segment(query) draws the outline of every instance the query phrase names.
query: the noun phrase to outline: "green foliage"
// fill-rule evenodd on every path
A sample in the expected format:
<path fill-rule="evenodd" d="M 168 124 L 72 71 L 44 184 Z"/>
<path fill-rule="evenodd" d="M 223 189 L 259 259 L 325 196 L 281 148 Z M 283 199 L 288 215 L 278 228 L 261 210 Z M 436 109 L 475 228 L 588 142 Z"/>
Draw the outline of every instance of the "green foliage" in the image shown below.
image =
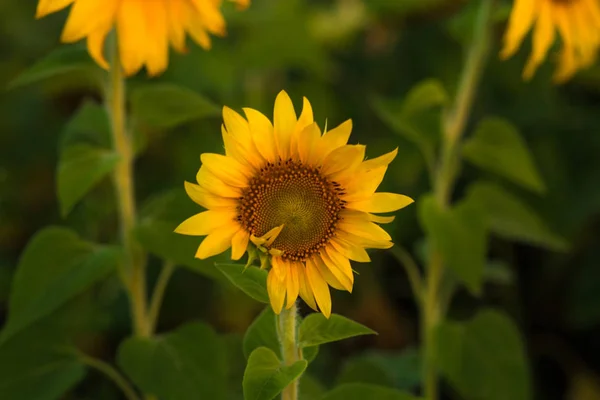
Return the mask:
<path fill-rule="evenodd" d="M 481 168 L 502 176 L 523 187 L 539 193 L 544 193 L 546 189 L 525 142 L 515 127 L 509 122 L 503 119 L 490 117 L 480 122 L 473 136 L 466 141 L 463 146 L 463 155 L 468 161 Z"/>
<path fill-rule="evenodd" d="M 307 373 L 305 373 L 300 377 L 299 390 L 299 400 L 309 400 L 318 399 L 324 394 L 326 390 L 322 384 L 317 380 Z"/>
<path fill-rule="evenodd" d="M 507 239 L 538 245 L 556 251 L 564 251 L 569 247 L 565 240 L 552 231 L 537 214 L 534 210 L 503 188 L 493 183 L 485 182 L 478 182 L 471 185 L 467 197 L 483 211 L 489 224 L 489 229 L 496 234 Z"/>
<path fill-rule="evenodd" d="M 448 103 L 448 95 L 444 87 L 438 80 L 428 79 L 414 85 L 400 104 L 376 98 L 373 102 L 373 107 L 380 118 L 396 133 L 417 146 L 429 164 L 433 161 L 436 147 L 439 140 L 441 119 L 441 108 Z"/>
<path fill-rule="evenodd" d="M 61 215 L 66 216 L 75 204 L 102 179 L 112 171 L 119 160 L 119 155 L 112 151 L 87 145 L 75 145 L 69 147 L 62 152 L 58 166 L 57 180 L 58 188 L 58 196 L 61 207 Z"/>
<path fill-rule="evenodd" d="M 219 114 L 219 108 L 210 101 L 201 95 L 187 88 L 171 84 L 153 84 L 137 87 L 131 94 L 131 99 L 132 113 L 134 117 L 154 127 L 166 129 L 174 127 L 194 120 L 211 116 L 215 116 Z"/>
<path fill-rule="evenodd" d="M 144 248 L 151 253 L 180 265 L 185 266 L 196 272 L 215 279 L 223 279 L 221 274 L 214 266 L 214 260 L 201 260 L 194 257 L 202 237 L 186 236 L 174 233 L 174 229 L 187 218 L 200 211 L 194 203 L 190 201 L 183 188 L 160 193 L 152 197 L 145 203 L 140 211 L 140 218 L 135 230 L 135 235 Z"/>
<path fill-rule="evenodd" d="M 266 283 L 268 272 L 264 270 L 254 267 L 246 267 L 240 264 L 216 264 L 216 267 L 226 276 L 229 281 L 249 296 L 258 301 L 264 303 L 269 303 L 269 299 L 266 287 Z"/>
<path fill-rule="evenodd" d="M 485 216 L 481 211 L 478 204 L 471 198 L 467 198 L 451 208 L 442 209 L 432 196 L 426 196 L 419 201 L 419 216 L 422 224 L 430 238 L 432 244 L 437 249 L 448 266 L 473 294 L 477 295 L 481 294 L 481 287 L 487 249 L 487 230 Z"/>
<path fill-rule="evenodd" d="M 298 335 L 299 345 L 304 348 L 341 340 L 355 336 L 371 334 L 377 334 L 376 332 L 367 327 L 349 319 L 337 314 L 331 314 L 329 319 L 324 316 L 320 313 L 314 313 L 309 315 L 300 323 Z"/>
<path fill-rule="evenodd" d="M 64 332 L 59 329 L 52 317 L 38 323 L 31 325 L 4 341 L 0 345 L 0 392 L 3 400 L 57 400 L 68 390 L 82 380 L 85 374 L 85 369 L 72 354 L 66 351 Z"/>
<path fill-rule="evenodd" d="M 120 262 L 121 252 L 119 248 L 94 244 L 80 239 L 77 234 L 68 229 L 59 227 L 48 227 L 38 232 L 31 240 L 22 255 L 14 278 L 9 301 L 9 317 L 0 337 L 0 343 L 4 342 L 16 333 L 57 309 L 66 302 L 112 272 Z"/>
<path fill-rule="evenodd" d="M 257 347 L 267 347 L 281 357 L 281 350 L 277 333 L 277 320 L 276 316 L 269 305 L 259 314 L 246 331 L 243 341 L 243 349 L 246 359 Z M 303 358 L 309 362 L 313 361 L 318 353 L 318 346 L 311 346 L 303 349 Z M 301 321 L 303 320 L 299 315 L 297 318 Z"/>
<path fill-rule="evenodd" d="M 439 351 L 439 366 L 442 372 L 464 399 L 515 400 L 526 400 L 531 398 L 528 366 L 520 333 L 514 323 L 505 314 L 492 310 L 482 310 L 467 322 L 445 321 L 437 330 L 437 339 Z"/>
<path fill-rule="evenodd" d="M 83 71 L 99 78 L 101 72 L 88 54 L 86 46 L 77 44 L 78 45 L 63 46 L 59 47 L 28 69 L 22 73 L 9 84 L 9 88 L 14 88 L 34 83 L 61 75 L 65 75 L 70 73 Z"/>
<path fill-rule="evenodd" d="M 417 400 L 417 398 L 405 392 L 392 389 L 381 386 L 362 383 L 347 383 L 339 386 L 329 392 L 318 400 L 362 400 L 366 399 L 389 400 Z"/>
<path fill-rule="evenodd" d="M 153 338 L 132 337 L 124 341 L 120 346 L 118 352 L 118 363 L 126 373 L 144 392 L 156 395 L 160 398 L 182 400 L 204 398 L 218 400 L 226 398 L 226 389 L 227 369 L 224 342 L 214 331 L 211 327 L 203 323 L 198 322 L 187 324 L 168 334 Z"/>
<path fill-rule="evenodd" d="M 270 400 L 274 398 L 286 387 L 297 379 L 304 371 L 308 364 L 306 360 L 300 360 L 290 365 L 282 365 L 278 357 L 271 349 L 264 347 L 259 347 L 252 352 L 249 358 L 243 381 L 244 400 Z"/>

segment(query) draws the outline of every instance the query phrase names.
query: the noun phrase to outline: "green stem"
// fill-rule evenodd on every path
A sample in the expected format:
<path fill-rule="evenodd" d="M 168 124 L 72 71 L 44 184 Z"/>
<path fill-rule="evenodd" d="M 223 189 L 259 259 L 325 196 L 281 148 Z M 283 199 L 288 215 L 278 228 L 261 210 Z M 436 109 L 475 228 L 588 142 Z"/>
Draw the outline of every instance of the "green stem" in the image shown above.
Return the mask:
<path fill-rule="evenodd" d="M 482 0 L 473 35 L 472 41 L 461 76 L 454 103 L 445 115 L 443 122 L 443 140 L 442 149 L 434 184 L 434 193 L 439 206 L 443 209 L 448 208 L 459 169 L 460 159 L 460 143 L 471 112 L 476 92 L 490 47 L 491 38 L 490 23 L 493 6 L 493 0 Z M 437 349 L 435 332 L 440 321 L 444 316 L 446 306 L 442 304 L 441 291 L 444 275 L 444 260 L 438 250 L 433 249 L 429 261 L 422 311 L 422 326 L 424 395 L 426 400 L 438 400 L 438 394 Z"/>
<path fill-rule="evenodd" d="M 297 308 L 295 303 L 290 309 L 283 309 L 277 319 L 278 326 L 277 330 L 282 353 L 284 365 L 290 365 L 302 359 L 302 355 L 297 340 Z M 297 379 L 283 390 L 281 400 L 298 400 L 298 389 L 299 379 Z"/>
<path fill-rule="evenodd" d="M 423 292 L 422 294 L 423 287 L 421 275 L 418 265 L 407 250 L 397 244 L 396 244 L 389 250 L 395 258 L 401 263 L 405 270 L 413 293 L 413 295 L 418 303 L 422 302 Z"/>
<path fill-rule="evenodd" d="M 114 368 L 109 364 L 103 361 L 78 352 L 78 357 L 81 362 L 101 372 L 116 384 L 122 391 L 128 400 L 140 400 L 140 398 L 126 379 Z"/>
<path fill-rule="evenodd" d="M 107 111 L 110 119 L 114 148 L 121 158 L 114 171 L 113 176 L 116 191 L 121 233 L 121 238 L 125 254 L 125 270 L 121 272 L 129 292 L 134 333 L 138 336 L 149 337 L 150 333 L 146 318 L 146 273 L 143 253 L 133 238 L 133 231 L 136 216 L 133 177 L 133 158 L 132 140 L 126 129 L 125 92 L 125 84 L 120 61 L 117 41 L 113 39 L 112 50 L 112 62 L 109 80 L 105 95 Z"/>
<path fill-rule="evenodd" d="M 162 269 L 157 281 L 152 295 L 147 319 L 150 332 L 154 332 L 163 300 L 166 287 L 175 269 L 175 264 L 169 261 L 166 261 Z"/>

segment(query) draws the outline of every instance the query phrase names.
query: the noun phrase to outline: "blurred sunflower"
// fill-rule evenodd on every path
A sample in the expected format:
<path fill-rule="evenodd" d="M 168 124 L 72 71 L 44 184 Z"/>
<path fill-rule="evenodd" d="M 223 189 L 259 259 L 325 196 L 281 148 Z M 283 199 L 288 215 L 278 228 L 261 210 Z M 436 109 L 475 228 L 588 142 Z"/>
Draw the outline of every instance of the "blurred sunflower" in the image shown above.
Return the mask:
<path fill-rule="evenodd" d="M 557 30 L 562 40 L 558 66 L 554 76 L 554 81 L 561 82 L 568 80 L 578 70 L 590 66 L 595 60 L 597 51 L 600 44 L 600 0 L 515 0 L 504 40 L 504 47 L 501 53 L 502 58 L 509 58 L 516 52 L 530 28 L 535 24 L 533 35 L 533 49 L 523 73 L 524 79 L 530 79 L 546 57 L 547 52 L 554 42 Z"/>
<path fill-rule="evenodd" d="M 158 75 L 168 67 L 169 42 L 178 52 L 185 52 L 186 48 L 185 38 L 187 33 L 201 46 L 207 50 L 211 44 L 209 34 L 225 35 L 225 22 L 220 10 L 221 0 L 39 0 L 36 18 L 40 18 L 73 4 L 61 37 L 61 41 L 71 43 L 87 38 L 88 52 L 101 67 L 108 69 L 108 64 L 104 56 L 104 41 L 109 32 L 115 27 L 117 32 L 121 64 L 126 75 L 132 75 L 138 72 L 141 67 L 145 65 L 149 75 Z M 250 0 L 231 0 L 243 7 L 248 6 Z"/>
<path fill-rule="evenodd" d="M 198 185 L 186 182 L 185 187 L 188 194 L 194 201 L 208 210 L 189 218 L 175 229 L 178 234 L 205 236 L 195 256 L 202 259 L 224 252 L 232 246 L 232 259 L 239 260 L 247 250 L 251 254 L 258 252 L 271 268 L 268 275 L 267 286 L 272 309 L 279 314 L 285 302 L 288 309 L 301 296 L 309 306 L 329 317 L 331 310 L 330 286 L 336 289 L 352 292 L 353 274 L 350 261 L 370 262 L 366 248 L 388 248 L 393 245 L 390 235 L 377 224 L 391 222 L 394 217 L 373 215 L 398 210 L 413 202 L 408 196 L 391 193 L 375 193 L 390 163 L 396 156 L 397 150 L 365 162 L 365 145 L 347 145 L 352 127 L 350 119 L 322 135 L 314 120 L 311 105 L 305 97 L 301 115 L 298 119 L 289 96 L 283 91 L 276 97 L 273 124 L 261 112 L 245 107 L 245 118 L 227 107 L 223 109 L 224 124 L 222 131 L 226 155 L 205 153 L 201 155 L 202 166 L 197 174 Z"/>

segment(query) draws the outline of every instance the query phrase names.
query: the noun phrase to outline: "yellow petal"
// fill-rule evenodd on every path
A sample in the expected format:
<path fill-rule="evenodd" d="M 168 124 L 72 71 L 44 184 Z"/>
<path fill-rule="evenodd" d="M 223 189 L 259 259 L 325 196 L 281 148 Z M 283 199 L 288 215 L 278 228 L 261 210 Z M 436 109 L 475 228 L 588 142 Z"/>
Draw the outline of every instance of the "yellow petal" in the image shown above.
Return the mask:
<path fill-rule="evenodd" d="M 327 283 L 329 285 L 334 288 L 338 290 L 346 290 L 339 280 L 335 277 L 328 267 L 325 264 L 320 257 L 317 256 L 306 260 L 306 263 L 313 263 L 317 268 Z"/>
<path fill-rule="evenodd" d="M 185 29 L 187 17 L 185 14 L 185 5 L 183 0 L 170 0 L 168 3 L 168 10 L 167 14 L 168 22 L 168 34 L 169 40 L 172 45 L 177 51 L 182 53 L 186 51 L 185 34 Z"/>
<path fill-rule="evenodd" d="M 286 278 L 290 269 L 290 262 L 280 257 L 273 257 L 271 261 L 272 267 L 272 268 L 282 281 L 286 279 Z"/>
<path fill-rule="evenodd" d="M 352 120 L 347 120 L 335 128 L 331 130 L 326 132 L 322 137 L 321 141 L 321 145 L 323 152 L 322 156 L 325 157 L 334 150 L 342 146 L 346 145 L 350 136 L 352 129 Z"/>
<path fill-rule="evenodd" d="M 209 192 L 205 189 L 200 186 L 186 181 L 184 184 L 186 192 L 191 199 L 195 202 L 203 207 L 208 209 L 227 208 L 231 208 L 235 209 L 238 205 L 238 200 L 231 198 L 224 198 L 213 194 Z"/>
<path fill-rule="evenodd" d="M 368 240 L 374 242 L 387 242 L 391 241 L 391 238 L 387 232 L 379 226 L 368 220 L 368 216 L 362 219 L 351 217 L 349 213 L 342 212 L 342 220 L 338 222 L 338 227 L 340 230 Z"/>
<path fill-rule="evenodd" d="M 355 246 L 351 245 L 347 242 L 340 238 L 335 238 L 330 241 L 330 244 L 343 256 L 351 260 L 358 262 L 366 263 L 371 261 L 369 256 L 365 249 L 359 246 Z"/>
<path fill-rule="evenodd" d="M 168 65 L 169 49 L 168 36 L 167 13 L 166 1 L 153 1 L 151 2 L 145 2 L 144 10 L 146 18 L 146 27 L 152 27 L 147 30 L 146 51 L 145 63 L 149 76 L 156 76 L 165 71 Z"/>
<path fill-rule="evenodd" d="M 540 64 L 543 62 L 550 47 L 553 44 L 555 36 L 554 25 L 552 17 L 552 4 L 549 2 L 543 1 L 539 3 L 539 16 L 534 30 L 533 39 L 533 47 L 531 55 L 527 63 L 523 73 L 524 79 L 530 79 L 533 75 Z"/>
<path fill-rule="evenodd" d="M 71 4 L 75 0 L 39 0 L 37 7 L 36 14 L 36 18 L 41 18 L 49 14 L 60 10 L 66 7 Z"/>
<path fill-rule="evenodd" d="M 224 182 L 235 187 L 243 188 L 248 186 L 248 178 L 251 177 L 251 171 L 242 164 L 233 158 L 213 153 L 203 153 L 201 156 L 201 162 L 211 173 Z"/>
<path fill-rule="evenodd" d="M 313 113 L 312 108 L 310 103 L 305 96 L 303 99 L 303 109 L 294 129 L 291 139 L 291 156 L 295 159 L 299 159 L 299 143 L 302 139 L 304 135 L 302 135 L 303 130 L 308 126 L 314 123 L 313 117 Z"/>
<path fill-rule="evenodd" d="M 285 283 L 272 268 L 269 272 L 267 279 L 267 288 L 272 308 L 275 314 L 280 314 L 282 309 L 285 297 L 286 291 L 286 287 Z"/>
<path fill-rule="evenodd" d="M 239 198 L 241 195 L 241 190 L 237 187 L 232 186 L 226 183 L 220 179 L 208 169 L 206 165 L 202 165 L 198 172 L 196 176 L 197 182 L 204 188 L 208 191 L 216 195 L 221 197 L 232 198 Z"/>
<path fill-rule="evenodd" d="M 321 311 L 326 318 L 329 318 L 331 313 L 331 299 L 329 289 L 327 284 L 317 268 L 311 263 L 306 263 L 306 274 L 308 282 L 313 293 L 316 301 Z"/>
<path fill-rule="evenodd" d="M 338 181 L 345 188 L 345 193 L 342 198 L 347 202 L 350 202 L 369 199 L 373 195 L 383 180 L 384 177 L 387 170 L 386 166 L 376 168 L 366 171 L 359 170 L 354 174 L 349 174 Z"/>
<path fill-rule="evenodd" d="M 274 128 L 268 118 L 258 111 L 250 108 L 243 108 L 244 112 L 246 116 L 255 146 L 264 159 L 272 163 L 277 162 L 277 151 L 274 136 Z"/>
<path fill-rule="evenodd" d="M 504 39 L 504 46 L 501 52 L 501 57 L 505 59 L 513 55 L 519 47 L 525 36 L 529 30 L 534 20 L 537 0 L 515 0 Z"/>
<path fill-rule="evenodd" d="M 239 114 L 233 110 L 224 106 L 223 115 L 227 132 L 231 134 L 235 139 L 230 143 L 236 147 L 235 152 L 236 154 L 240 154 L 244 161 L 255 168 L 258 169 L 264 165 L 264 161 L 254 143 L 248 122 Z"/>
<path fill-rule="evenodd" d="M 147 37 L 146 34 L 146 22 L 144 16 L 144 3 L 136 1 L 122 1 L 120 4 L 117 14 L 117 32 L 119 47 L 120 60 L 124 71 L 127 76 L 133 75 L 139 71 L 145 60 L 145 53 Z"/>
<path fill-rule="evenodd" d="M 110 66 L 109 65 L 104 56 L 104 45 L 106 37 L 111 30 L 111 26 L 110 26 L 97 29 L 89 34 L 87 40 L 87 45 L 89 54 L 100 67 L 108 70 Z"/>
<path fill-rule="evenodd" d="M 233 237 L 241 228 L 238 223 L 232 221 L 232 223 L 225 225 L 220 228 L 213 231 L 203 240 L 198 249 L 196 254 L 196 258 L 203 259 L 222 253 L 231 247 Z"/>
<path fill-rule="evenodd" d="M 395 158 L 399 149 L 397 148 L 392 151 L 381 156 L 372 159 L 366 160 L 361 164 L 360 169 L 366 171 L 383 167 L 387 167 Z"/>
<path fill-rule="evenodd" d="M 353 202 L 349 202 L 346 206 L 347 209 L 351 209 L 361 211 L 373 213 L 384 213 L 398 210 L 414 202 L 415 201 L 407 196 L 399 194 L 379 192 L 380 193 L 374 193 L 369 199 Z"/>
<path fill-rule="evenodd" d="M 275 143 L 277 147 L 279 157 L 283 160 L 287 160 L 290 156 L 291 138 L 297 121 L 295 112 L 292 101 L 285 91 L 281 91 L 278 95 L 275 101 L 274 112 L 274 133 Z"/>
<path fill-rule="evenodd" d="M 376 223 L 383 224 L 385 224 L 393 222 L 395 218 L 395 216 L 379 216 L 370 214 L 369 217 L 370 220 Z"/>
<path fill-rule="evenodd" d="M 299 282 L 299 292 L 300 296 L 308 306 L 312 308 L 313 310 L 318 311 L 317 306 L 315 302 L 314 296 L 307 279 L 306 274 L 306 268 L 303 264 L 301 268 L 297 270 L 298 274 Z"/>
<path fill-rule="evenodd" d="M 363 145 L 345 145 L 338 148 L 331 152 L 324 160 L 322 170 L 322 174 L 329 177 L 333 180 L 337 180 L 335 176 L 340 174 L 345 175 L 351 175 L 361 163 L 364 157 L 366 147 Z"/>
<path fill-rule="evenodd" d="M 354 279 L 348 260 L 337 263 L 329 256 L 329 252 L 325 249 L 320 252 L 318 256 L 337 281 L 344 290 L 350 291 L 351 293 Z"/>
<path fill-rule="evenodd" d="M 206 29 L 212 33 L 219 35 L 225 35 L 225 21 L 222 14 L 218 8 L 220 1 L 218 2 L 203 0 L 190 0 L 193 6 L 194 14 L 198 15 Z"/>
<path fill-rule="evenodd" d="M 319 143 L 321 134 L 318 126 L 316 123 L 312 123 L 303 129 L 298 138 L 297 147 L 298 157 L 303 164 L 311 166 L 317 164 L 317 156 Z"/>
<path fill-rule="evenodd" d="M 232 209 L 225 209 L 223 210 L 208 210 L 195 215 L 182 222 L 175 230 L 176 233 L 195 236 L 204 236 L 225 225 L 232 223 L 237 215 L 236 211 Z"/>
<path fill-rule="evenodd" d="M 244 254 L 246 252 L 249 240 L 249 233 L 245 229 L 241 229 L 232 237 L 232 260 L 239 260 Z"/>
<path fill-rule="evenodd" d="M 70 43 L 80 40 L 99 28 L 103 28 L 114 19 L 116 10 L 116 0 L 105 1 L 99 0 L 77 0 L 72 7 L 61 36 L 61 41 Z"/>
<path fill-rule="evenodd" d="M 299 287 L 298 268 L 305 268 L 301 263 L 297 262 L 291 263 L 289 272 L 286 279 L 287 284 L 286 301 L 286 308 L 288 309 L 292 307 L 296 300 L 299 294 Z"/>

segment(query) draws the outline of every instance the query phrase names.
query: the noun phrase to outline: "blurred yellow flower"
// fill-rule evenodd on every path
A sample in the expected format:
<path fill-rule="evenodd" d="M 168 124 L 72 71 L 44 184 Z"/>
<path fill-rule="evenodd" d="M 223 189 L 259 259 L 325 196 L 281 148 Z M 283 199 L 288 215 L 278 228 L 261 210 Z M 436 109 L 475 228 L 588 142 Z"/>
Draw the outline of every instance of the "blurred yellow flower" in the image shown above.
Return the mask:
<path fill-rule="evenodd" d="M 508 58 L 516 52 L 527 33 L 533 25 L 533 49 L 523 73 L 524 79 L 530 79 L 544 60 L 549 49 L 553 45 L 557 31 L 562 41 L 558 65 L 554 78 L 558 83 L 569 79 L 577 70 L 588 67 L 594 62 L 600 42 L 600 0 L 515 0 L 504 40 L 504 47 L 501 53 L 501 58 Z"/>
<path fill-rule="evenodd" d="M 205 153 L 201 155 L 202 165 L 196 177 L 198 184 L 185 183 L 186 192 L 194 201 L 208 210 L 191 217 L 177 227 L 176 232 L 187 235 L 206 236 L 197 250 L 196 257 L 204 259 L 232 248 L 232 259 L 239 260 L 246 251 L 259 253 L 263 259 L 269 257 L 271 268 L 268 275 L 267 286 L 273 311 L 280 313 L 285 302 L 289 309 L 300 295 L 308 305 L 328 317 L 331 312 L 330 287 L 351 292 L 354 280 L 350 261 L 370 262 L 366 248 L 388 248 L 392 246 L 391 236 L 377 224 L 391 222 L 394 217 L 372 214 L 393 212 L 413 202 L 409 197 L 392 193 L 375 193 L 390 163 L 396 156 L 397 150 L 365 162 L 365 145 L 347 145 L 352 127 L 350 120 L 323 134 L 313 118 L 311 105 L 305 97 L 302 112 L 298 119 L 288 94 L 282 91 L 276 98 L 274 110 L 274 123 L 255 109 L 244 108 L 245 118 L 227 107 L 223 109 L 224 124 L 222 131 L 226 155 Z"/>
<path fill-rule="evenodd" d="M 145 65 L 149 75 L 158 75 L 168 67 L 169 42 L 178 52 L 185 52 L 186 48 L 185 38 L 187 33 L 201 46 L 207 50 L 211 44 L 209 34 L 225 35 L 225 21 L 219 9 L 223 0 L 46 0 L 39 0 L 36 17 L 40 18 L 73 4 L 60 40 L 70 43 L 86 38 L 89 52 L 96 62 L 105 69 L 109 67 L 104 55 L 104 42 L 108 33 L 115 27 L 117 32 L 121 64 L 126 75 L 133 75 Z M 231 0 L 243 7 L 248 6 L 250 0 Z"/>

